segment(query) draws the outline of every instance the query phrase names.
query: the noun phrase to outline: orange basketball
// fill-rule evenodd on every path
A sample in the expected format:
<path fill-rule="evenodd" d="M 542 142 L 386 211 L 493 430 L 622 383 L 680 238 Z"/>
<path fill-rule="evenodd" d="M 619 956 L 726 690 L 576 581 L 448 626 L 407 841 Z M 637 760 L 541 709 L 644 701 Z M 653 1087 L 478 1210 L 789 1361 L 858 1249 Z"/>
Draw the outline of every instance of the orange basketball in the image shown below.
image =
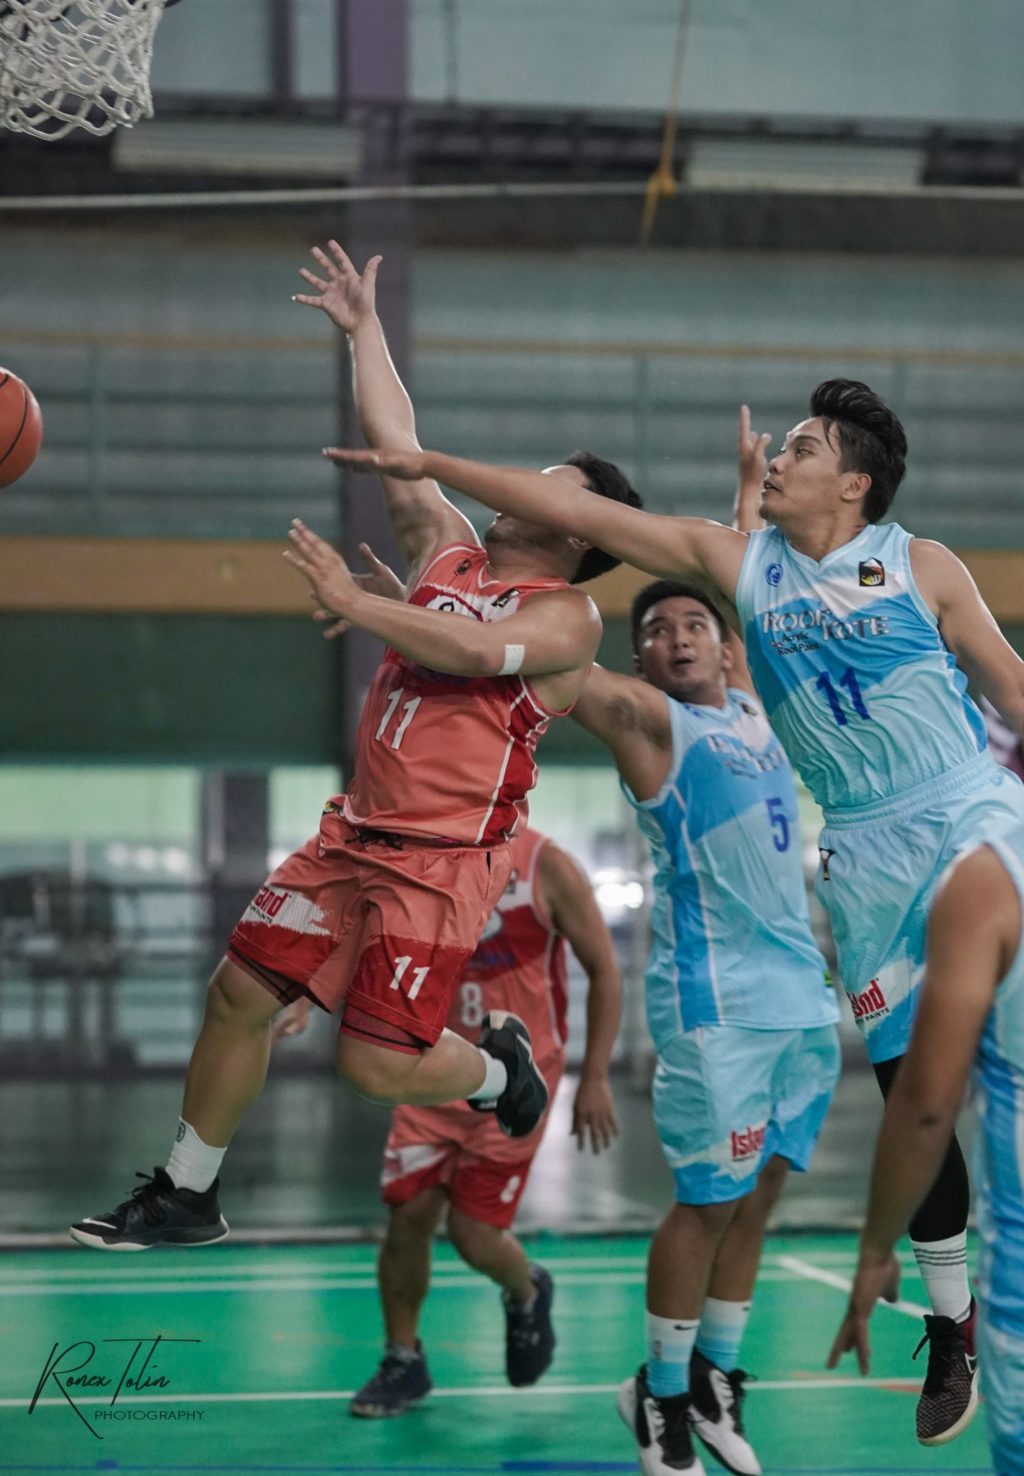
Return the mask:
<path fill-rule="evenodd" d="M 12 372 L 0 368 L 0 487 L 5 487 L 16 481 L 31 467 L 41 446 L 43 431 L 43 423 L 39 404 L 29 387 Z"/>

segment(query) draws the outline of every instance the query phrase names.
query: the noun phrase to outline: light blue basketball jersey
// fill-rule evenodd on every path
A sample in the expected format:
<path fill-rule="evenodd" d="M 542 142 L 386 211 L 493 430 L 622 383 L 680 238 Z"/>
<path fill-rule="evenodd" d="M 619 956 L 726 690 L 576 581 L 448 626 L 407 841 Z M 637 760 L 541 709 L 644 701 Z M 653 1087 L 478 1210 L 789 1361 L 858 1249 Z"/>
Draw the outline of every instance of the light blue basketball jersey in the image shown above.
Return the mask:
<path fill-rule="evenodd" d="M 975 758 L 987 747 L 983 717 L 966 693 L 966 679 L 942 640 L 936 619 L 915 585 L 909 559 L 911 536 L 897 524 L 872 525 L 818 562 L 792 548 L 779 530 L 770 528 L 751 534 L 735 595 L 754 683 L 788 756 L 824 811 L 838 811 L 897 796 Z"/>
<path fill-rule="evenodd" d="M 980 1043 L 974 1071 L 981 1125 L 976 1151 L 976 1174 L 979 1187 L 978 1218 L 981 1243 L 978 1284 L 992 1325 L 1019 1338 L 1024 1336 L 1024 941 L 1011 967 L 996 990 L 995 1002 Z M 1011 875 L 1024 908 L 1024 824 L 1006 836 L 989 842 Z"/>
<path fill-rule="evenodd" d="M 671 770 L 658 795 L 642 803 L 622 784 L 652 850 L 656 870 L 651 952 L 646 977 L 647 1020 L 657 1050 L 682 1032 L 718 1024 L 786 1030 L 832 1024 L 839 1018 L 836 1002 L 824 978 L 826 966 L 811 936 L 801 858 L 796 794 L 791 768 L 759 705 L 744 691 L 730 689 L 725 708 L 686 704 L 667 697 L 673 745 Z"/>

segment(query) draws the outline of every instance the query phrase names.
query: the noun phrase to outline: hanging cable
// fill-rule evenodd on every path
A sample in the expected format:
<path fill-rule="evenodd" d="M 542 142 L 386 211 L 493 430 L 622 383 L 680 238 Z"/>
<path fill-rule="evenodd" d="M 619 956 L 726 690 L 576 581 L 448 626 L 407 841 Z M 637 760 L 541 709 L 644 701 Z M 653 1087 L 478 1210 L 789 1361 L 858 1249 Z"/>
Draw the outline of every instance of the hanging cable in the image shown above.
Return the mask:
<path fill-rule="evenodd" d="M 681 86 L 692 11 L 692 0 L 682 0 L 676 39 L 668 107 L 666 113 L 659 161 L 646 186 L 640 237 L 642 243 L 647 244 L 650 240 L 660 198 L 675 196 L 678 187 L 674 172 L 674 166 Z"/>

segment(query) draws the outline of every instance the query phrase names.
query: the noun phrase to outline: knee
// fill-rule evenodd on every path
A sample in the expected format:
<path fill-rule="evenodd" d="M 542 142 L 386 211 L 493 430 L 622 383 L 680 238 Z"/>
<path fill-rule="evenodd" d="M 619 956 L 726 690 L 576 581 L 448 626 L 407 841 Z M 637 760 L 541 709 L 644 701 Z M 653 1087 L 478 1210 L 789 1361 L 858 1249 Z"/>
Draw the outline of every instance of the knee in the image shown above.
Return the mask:
<path fill-rule="evenodd" d="M 394 1106 L 406 1101 L 406 1090 L 411 1075 L 419 1058 L 376 1046 L 342 1035 L 339 1040 L 336 1062 L 338 1074 L 360 1095 L 380 1105 Z"/>
<path fill-rule="evenodd" d="M 225 958 L 213 974 L 208 990 L 206 1004 L 206 1018 L 208 1022 L 237 1029 L 258 1031 L 266 1028 L 280 1007 L 274 997 L 256 981 Z"/>
<path fill-rule="evenodd" d="M 401 1249 L 413 1243 L 419 1243 L 433 1236 L 445 1198 L 442 1190 L 436 1189 L 425 1191 L 403 1204 L 392 1207 L 389 1217 L 384 1249 Z"/>
<path fill-rule="evenodd" d="M 452 1245 L 461 1258 L 472 1268 L 477 1269 L 488 1260 L 488 1250 L 504 1232 L 471 1217 L 453 1207 L 449 1212 L 448 1231 Z"/>

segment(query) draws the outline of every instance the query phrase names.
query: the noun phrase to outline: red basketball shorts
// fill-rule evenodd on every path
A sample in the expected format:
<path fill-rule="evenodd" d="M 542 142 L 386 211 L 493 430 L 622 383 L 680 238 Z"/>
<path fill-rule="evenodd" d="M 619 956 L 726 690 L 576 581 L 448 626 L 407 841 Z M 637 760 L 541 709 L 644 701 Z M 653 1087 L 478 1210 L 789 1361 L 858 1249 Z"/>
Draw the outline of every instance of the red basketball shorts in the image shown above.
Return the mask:
<path fill-rule="evenodd" d="M 385 1148 L 381 1181 L 382 1198 L 388 1206 L 397 1207 L 411 1200 L 426 1189 L 439 1185 L 445 1187 L 453 1207 L 475 1220 L 502 1230 L 512 1226 L 532 1166 L 534 1153 L 518 1161 L 506 1162 L 477 1157 L 457 1142 L 393 1146 L 390 1137 Z"/>
<path fill-rule="evenodd" d="M 254 974 L 301 986 L 326 1011 L 347 1005 L 428 1046 L 439 1039 L 459 980 L 492 910 L 507 884 L 511 865 L 509 848 L 434 847 L 355 830 L 334 810 L 323 815 L 319 833 L 272 872 L 232 933 L 228 951 L 239 963 L 255 965 Z"/>

